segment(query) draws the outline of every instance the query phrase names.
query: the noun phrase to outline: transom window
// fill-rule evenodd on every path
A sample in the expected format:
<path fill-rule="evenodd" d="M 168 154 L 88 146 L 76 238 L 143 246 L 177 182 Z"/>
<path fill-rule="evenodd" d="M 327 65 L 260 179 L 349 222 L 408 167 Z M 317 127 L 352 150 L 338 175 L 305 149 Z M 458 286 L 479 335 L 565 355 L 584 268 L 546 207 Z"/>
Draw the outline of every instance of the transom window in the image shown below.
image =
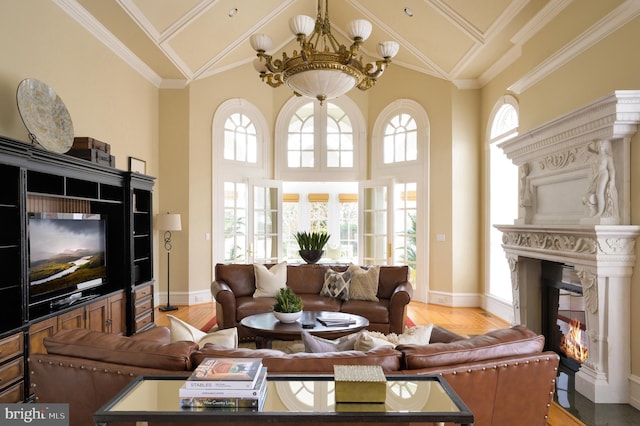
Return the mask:
<path fill-rule="evenodd" d="M 417 160 L 418 153 L 417 142 L 417 127 L 415 119 L 410 114 L 402 113 L 391 118 L 385 128 L 384 133 L 384 141 L 383 162 L 387 164 Z"/>
<path fill-rule="evenodd" d="M 315 103 L 310 102 L 298 109 L 291 118 L 288 129 L 287 160 L 288 167 L 295 168 L 316 168 L 316 152 L 325 152 L 326 157 L 325 162 L 327 168 L 343 167 L 350 168 L 354 166 L 354 153 L 353 132 L 351 121 L 345 111 L 335 104 L 330 102 L 327 103 L 326 114 L 318 114 L 314 107 Z M 316 126 L 316 122 L 320 123 L 325 122 L 326 126 Z M 323 140 L 326 141 L 324 147 L 319 146 Z"/>
<path fill-rule="evenodd" d="M 255 126 L 248 116 L 242 113 L 232 113 L 226 120 L 224 126 L 224 159 L 253 163 L 257 163 L 257 135 Z"/>

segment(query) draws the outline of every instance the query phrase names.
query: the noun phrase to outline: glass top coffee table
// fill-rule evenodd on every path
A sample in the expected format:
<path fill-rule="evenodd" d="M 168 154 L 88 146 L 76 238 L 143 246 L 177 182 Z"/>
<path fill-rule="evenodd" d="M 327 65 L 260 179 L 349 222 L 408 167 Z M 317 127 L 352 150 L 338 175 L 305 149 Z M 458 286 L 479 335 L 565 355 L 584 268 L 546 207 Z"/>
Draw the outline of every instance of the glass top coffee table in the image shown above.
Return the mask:
<path fill-rule="evenodd" d="M 300 339 L 302 330 L 305 330 L 316 336 L 328 339 L 333 339 L 359 331 L 365 328 L 369 325 L 369 321 L 365 318 L 361 316 L 353 314 L 347 314 L 351 320 L 349 324 L 330 326 L 323 325 L 318 319 L 319 316 L 327 313 L 319 311 L 303 311 L 301 318 L 292 323 L 284 323 L 277 320 L 272 312 L 253 315 L 244 318 L 239 322 L 243 326 L 256 337 L 256 348 L 270 348 L 272 340 L 293 340 Z"/>
<path fill-rule="evenodd" d="M 388 375 L 386 399 L 385 403 L 335 403 L 334 381 L 332 375 L 310 376 L 273 375 L 268 377 L 266 396 L 262 408 L 227 409 L 207 408 L 180 408 L 178 390 L 187 376 L 140 376 L 94 414 L 94 420 L 97 426 L 105 426 L 112 422 L 135 422 L 139 425 L 156 422 L 199 423 L 226 423 L 231 424 L 239 422 L 266 423 L 272 424 L 285 423 L 289 424 L 350 422 L 357 423 L 388 423 L 396 425 L 406 423 L 438 424 L 444 422 L 466 425 L 472 425 L 474 417 L 470 410 L 441 376 L 417 375 Z"/>

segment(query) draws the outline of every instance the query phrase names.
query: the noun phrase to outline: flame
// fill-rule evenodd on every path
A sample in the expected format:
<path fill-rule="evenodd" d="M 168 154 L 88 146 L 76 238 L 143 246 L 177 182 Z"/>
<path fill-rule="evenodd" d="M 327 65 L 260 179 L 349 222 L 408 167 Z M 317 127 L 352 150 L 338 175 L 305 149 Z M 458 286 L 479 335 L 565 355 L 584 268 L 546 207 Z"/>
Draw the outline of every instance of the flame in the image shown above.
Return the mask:
<path fill-rule="evenodd" d="M 562 337 L 560 344 L 560 348 L 564 351 L 567 356 L 583 363 L 588 357 L 588 349 L 582 343 L 582 333 L 580 320 L 570 320 L 570 325 L 568 333 Z"/>

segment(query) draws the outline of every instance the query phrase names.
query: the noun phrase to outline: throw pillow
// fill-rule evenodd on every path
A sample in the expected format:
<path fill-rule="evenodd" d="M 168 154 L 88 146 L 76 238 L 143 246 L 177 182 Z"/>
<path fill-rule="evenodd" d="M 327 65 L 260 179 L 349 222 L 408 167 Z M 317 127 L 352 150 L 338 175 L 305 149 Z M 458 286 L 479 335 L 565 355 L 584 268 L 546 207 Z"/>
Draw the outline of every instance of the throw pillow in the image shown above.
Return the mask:
<path fill-rule="evenodd" d="M 378 286 L 379 278 L 380 266 L 372 266 L 367 271 L 355 265 L 354 265 L 353 273 L 349 287 L 349 299 L 369 301 L 380 301 L 377 297 Z"/>
<path fill-rule="evenodd" d="M 343 300 L 349 300 L 349 287 L 351 279 L 355 270 L 360 269 L 355 265 L 350 264 L 346 271 L 342 272 L 339 272 L 329 269 L 325 272 L 324 282 L 320 294 L 322 296 L 337 298 Z"/>
<path fill-rule="evenodd" d="M 202 348 L 206 343 L 210 343 L 230 349 L 234 349 L 238 347 L 238 336 L 236 327 L 220 330 L 210 333 L 206 333 L 178 318 L 172 315 L 166 315 L 169 320 L 171 334 L 171 343 L 182 341 L 189 341 L 196 342 Z"/>
<path fill-rule="evenodd" d="M 254 268 L 256 288 L 253 295 L 254 298 L 265 297 L 275 297 L 279 290 L 286 286 L 287 276 L 287 261 L 274 265 L 269 269 L 265 266 L 261 264 L 253 264 Z"/>
<path fill-rule="evenodd" d="M 415 326 L 408 329 L 403 333 L 399 335 L 393 333 L 386 335 L 382 333 L 371 331 L 363 331 L 358 338 L 355 344 L 354 349 L 362 351 L 367 351 L 376 347 L 387 346 L 394 347 L 401 344 L 406 344 L 427 345 L 430 339 L 433 327 L 433 323 L 425 326 Z"/>
<path fill-rule="evenodd" d="M 304 329 L 301 334 L 305 349 L 305 352 L 314 353 L 320 353 L 342 351 L 353 350 L 355 346 L 355 343 L 360 333 L 354 333 L 334 340 L 324 339 L 313 335 Z"/>

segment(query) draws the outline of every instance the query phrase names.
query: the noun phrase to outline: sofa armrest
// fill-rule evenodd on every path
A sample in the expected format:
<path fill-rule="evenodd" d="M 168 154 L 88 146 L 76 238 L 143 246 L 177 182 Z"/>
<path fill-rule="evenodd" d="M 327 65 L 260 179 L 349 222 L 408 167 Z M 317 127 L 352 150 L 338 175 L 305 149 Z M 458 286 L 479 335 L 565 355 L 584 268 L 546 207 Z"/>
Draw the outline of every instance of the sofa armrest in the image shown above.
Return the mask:
<path fill-rule="evenodd" d="M 407 306 L 411 301 L 413 293 L 413 285 L 408 281 L 402 281 L 396 286 L 391 296 L 389 304 L 389 333 L 403 334 L 406 319 L 406 314 Z"/>
<path fill-rule="evenodd" d="M 229 285 L 222 281 L 214 280 L 211 285 L 211 292 L 216 302 L 216 318 L 218 327 L 221 329 L 237 327 L 236 316 L 236 297 L 233 291 Z"/>

